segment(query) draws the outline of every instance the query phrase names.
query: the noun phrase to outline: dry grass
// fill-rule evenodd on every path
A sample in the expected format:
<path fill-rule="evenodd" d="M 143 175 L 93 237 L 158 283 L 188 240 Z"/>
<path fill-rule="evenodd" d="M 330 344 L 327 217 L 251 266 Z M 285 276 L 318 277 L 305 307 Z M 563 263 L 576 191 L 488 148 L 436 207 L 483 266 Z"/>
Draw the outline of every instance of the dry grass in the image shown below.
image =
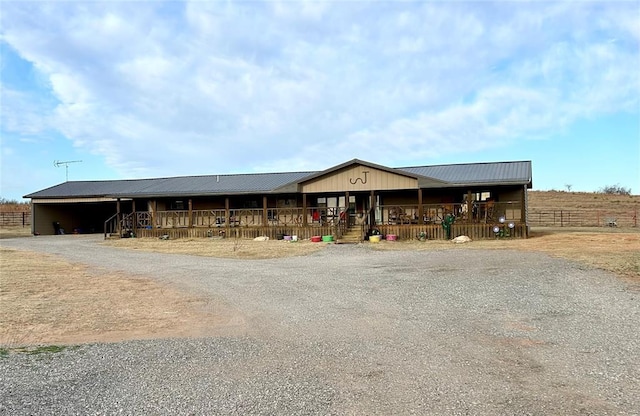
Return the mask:
<path fill-rule="evenodd" d="M 160 337 L 240 334 L 247 330 L 242 316 L 220 300 L 190 296 L 144 277 L 132 277 L 117 273 L 93 271 L 82 265 L 72 264 L 58 257 L 36 253 L 0 248 L 2 275 L 0 282 L 0 348 L 10 348 L 39 344 L 71 344 Z M 627 279 L 631 287 L 640 287 L 640 234 L 639 230 L 601 229 L 559 229 L 542 228 L 534 231 L 529 239 L 511 239 L 475 241 L 467 244 L 455 244 L 448 241 L 402 241 L 371 244 L 372 248 L 383 250 L 438 250 L 509 249 L 538 252 L 569 259 L 614 272 Z M 271 258 L 306 255 L 326 247 L 325 243 L 270 241 L 199 239 L 172 240 L 144 239 L 124 239 L 104 242 L 108 245 L 125 249 L 244 259 Z"/>
<path fill-rule="evenodd" d="M 327 243 L 312 243 L 308 241 L 302 241 L 292 242 L 284 240 L 257 241 L 241 239 L 186 239 L 164 240 L 153 238 L 136 238 L 134 239 L 124 239 L 108 240 L 104 244 L 114 247 L 154 252 L 228 258 L 249 259 L 263 259 L 302 256 L 318 251 L 325 247 Z"/>
<path fill-rule="evenodd" d="M 144 277 L 134 277 L 108 272 L 97 275 L 90 273 L 86 266 L 67 262 L 57 257 L 38 253 L 0 248 L 2 275 L 0 283 L 0 346 L 7 348 L 39 344 L 71 344 L 89 342 L 110 342 L 125 339 L 231 333 L 243 330 L 243 318 L 219 300 L 189 296 Z"/>
<path fill-rule="evenodd" d="M 0 239 L 13 238 L 22 237 L 26 237 L 31 236 L 31 230 L 30 226 L 25 227 L 19 226 L 10 226 L 8 227 L 0 227 Z"/>
<path fill-rule="evenodd" d="M 562 209 L 567 210 L 594 209 L 605 210 L 612 209 L 632 211 L 640 207 L 640 195 L 614 195 L 598 193 L 572 192 L 550 191 L 528 191 L 528 206 L 529 210 L 558 210 Z"/>
<path fill-rule="evenodd" d="M 585 264 L 603 269 L 640 282 L 640 230 L 634 229 L 628 230 L 596 228 L 590 229 L 563 229 L 541 228 L 533 231 L 529 239 L 516 239 L 480 240 L 465 244 L 457 244 L 447 241 L 433 241 L 383 242 L 375 248 L 391 250 L 427 250 L 450 249 L 512 249 L 525 251 L 542 252 L 553 256 L 581 262 Z"/>

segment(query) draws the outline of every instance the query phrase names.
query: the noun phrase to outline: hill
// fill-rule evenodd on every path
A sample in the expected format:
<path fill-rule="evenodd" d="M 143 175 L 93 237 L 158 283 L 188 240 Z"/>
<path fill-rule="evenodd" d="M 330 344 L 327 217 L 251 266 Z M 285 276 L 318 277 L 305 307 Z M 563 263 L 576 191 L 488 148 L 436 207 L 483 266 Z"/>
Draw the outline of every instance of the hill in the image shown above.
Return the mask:
<path fill-rule="evenodd" d="M 616 195 L 597 193 L 550 191 L 528 191 L 529 224 L 533 226 L 574 226 L 578 227 L 591 226 L 606 226 L 613 220 L 618 227 L 629 227 L 638 226 L 638 214 L 640 214 L 640 195 Z"/>

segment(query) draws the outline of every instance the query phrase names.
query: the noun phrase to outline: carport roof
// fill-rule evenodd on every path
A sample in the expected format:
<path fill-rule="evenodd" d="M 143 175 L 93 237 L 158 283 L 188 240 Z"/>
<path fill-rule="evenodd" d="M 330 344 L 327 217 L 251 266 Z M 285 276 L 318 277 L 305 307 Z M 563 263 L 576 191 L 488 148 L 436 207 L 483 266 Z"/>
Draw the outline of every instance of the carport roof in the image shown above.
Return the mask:
<path fill-rule="evenodd" d="M 23 196 L 31 199 L 99 197 L 127 198 L 184 196 L 264 193 L 275 192 L 284 186 L 299 183 L 332 169 L 325 171 L 216 175 L 175 177 L 129 180 L 79 181 L 70 181 Z M 407 175 L 434 179 L 442 183 L 441 187 L 518 184 L 531 186 L 531 161 L 501 162 L 408 167 L 404 168 L 385 168 L 385 169 Z M 355 159 L 337 166 L 345 166 L 349 164 L 367 164 L 374 167 L 381 166 Z"/>

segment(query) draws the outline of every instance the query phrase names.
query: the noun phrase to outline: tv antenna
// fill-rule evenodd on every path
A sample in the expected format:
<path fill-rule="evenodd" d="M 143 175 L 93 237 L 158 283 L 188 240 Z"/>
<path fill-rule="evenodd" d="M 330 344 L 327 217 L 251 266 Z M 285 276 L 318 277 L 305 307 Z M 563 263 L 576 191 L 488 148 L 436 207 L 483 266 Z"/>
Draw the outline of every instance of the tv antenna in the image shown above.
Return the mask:
<path fill-rule="evenodd" d="M 81 163 L 82 161 L 83 160 L 67 161 L 61 161 L 55 160 L 53 164 L 54 164 L 55 167 L 59 167 L 63 165 L 65 166 L 66 176 L 66 181 L 68 181 L 68 170 L 69 164 L 74 163 Z"/>

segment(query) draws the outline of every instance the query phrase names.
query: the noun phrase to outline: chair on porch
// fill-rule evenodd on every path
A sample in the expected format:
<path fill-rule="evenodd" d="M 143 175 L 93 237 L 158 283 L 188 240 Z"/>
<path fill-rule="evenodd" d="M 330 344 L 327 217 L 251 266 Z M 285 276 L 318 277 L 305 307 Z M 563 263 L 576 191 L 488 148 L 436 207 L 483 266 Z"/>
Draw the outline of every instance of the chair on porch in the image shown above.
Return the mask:
<path fill-rule="evenodd" d="M 494 221 L 494 217 L 495 203 L 493 200 L 487 200 L 486 205 L 485 218 L 485 222 L 487 223 L 492 222 Z"/>

